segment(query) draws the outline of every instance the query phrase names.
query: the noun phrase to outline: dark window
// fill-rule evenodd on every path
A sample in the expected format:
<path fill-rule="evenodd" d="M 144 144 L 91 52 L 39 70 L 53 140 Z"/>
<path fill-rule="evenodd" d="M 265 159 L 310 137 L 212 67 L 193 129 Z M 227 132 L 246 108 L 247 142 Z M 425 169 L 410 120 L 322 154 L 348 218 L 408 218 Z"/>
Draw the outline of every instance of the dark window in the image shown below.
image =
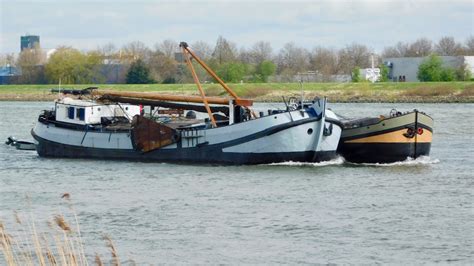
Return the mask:
<path fill-rule="evenodd" d="M 77 111 L 77 118 L 82 121 L 86 120 L 85 119 L 85 109 L 83 108 L 78 108 Z"/>
<path fill-rule="evenodd" d="M 75 108 L 73 107 L 67 107 L 68 111 L 68 118 L 70 119 L 74 119 L 75 115 Z"/>

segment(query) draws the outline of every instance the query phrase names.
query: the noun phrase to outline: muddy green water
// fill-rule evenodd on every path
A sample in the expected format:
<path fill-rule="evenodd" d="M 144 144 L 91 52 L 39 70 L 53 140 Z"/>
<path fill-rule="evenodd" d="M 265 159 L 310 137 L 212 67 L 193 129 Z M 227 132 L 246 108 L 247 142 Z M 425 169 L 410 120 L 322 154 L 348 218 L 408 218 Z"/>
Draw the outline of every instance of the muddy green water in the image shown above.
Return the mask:
<path fill-rule="evenodd" d="M 106 262 L 110 257 L 102 236 L 107 233 L 114 241 L 122 262 L 144 264 L 172 263 L 185 264 L 207 263 L 246 264 L 348 263 L 359 264 L 390 263 L 399 264 L 442 263 L 455 262 L 461 264 L 474 264 L 474 209 L 473 104 L 330 104 L 333 110 L 347 116 L 376 115 L 389 112 L 392 107 L 405 111 L 415 108 L 429 113 L 435 120 L 433 144 L 430 157 L 387 165 L 356 165 L 344 163 L 342 159 L 316 164 L 285 163 L 274 165 L 240 166 L 211 166 L 63 159 L 47 159 L 38 157 L 35 152 L 19 151 L 0 142 L 0 219 L 11 234 L 25 236 L 24 227 L 16 224 L 13 214 L 16 209 L 24 220 L 35 221 L 39 231 L 47 229 L 46 220 L 61 212 L 73 223 L 72 213 L 65 201 L 60 198 L 63 193 L 69 193 L 81 228 L 86 255 L 92 264 L 96 251 Z M 2 142 L 10 135 L 30 140 L 29 131 L 33 126 L 40 111 L 50 107 L 52 103 L 34 102 L 0 102 L 0 138 Z M 4 264 L 3 256 L 0 252 L 0 264 Z"/>

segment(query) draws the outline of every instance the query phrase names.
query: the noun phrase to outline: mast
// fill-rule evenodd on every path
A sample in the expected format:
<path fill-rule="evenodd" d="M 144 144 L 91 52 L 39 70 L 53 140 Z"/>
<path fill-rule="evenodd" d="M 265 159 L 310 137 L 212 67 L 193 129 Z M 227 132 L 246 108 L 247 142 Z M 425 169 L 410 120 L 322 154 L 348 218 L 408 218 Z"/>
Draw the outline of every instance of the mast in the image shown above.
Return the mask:
<path fill-rule="evenodd" d="M 253 102 L 254 101 L 243 99 L 242 99 L 229 87 L 218 77 L 216 73 L 203 62 L 194 52 L 190 50 L 187 43 L 186 42 L 182 42 L 181 41 L 180 46 L 182 48 L 183 52 L 186 56 L 187 58 L 187 53 L 193 57 L 215 80 L 231 95 L 234 99 L 235 104 L 243 106 L 252 106 Z M 192 65 L 189 67 L 192 68 Z"/>
<path fill-rule="evenodd" d="M 211 121 L 213 127 L 217 127 L 216 123 L 208 103 L 204 90 L 203 90 L 198 77 L 192 64 L 189 58 L 188 53 L 189 53 L 187 49 L 183 46 L 179 46 L 183 48 L 183 54 L 185 58 L 186 63 L 191 71 L 191 73 L 196 84 L 201 95 L 202 101 L 204 104 L 207 112 Z"/>
<path fill-rule="evenodd" d="M 181 42 L 180 44 L 186 63 L 190 70 L 194 80 L 199 90 L 200 96 L 189 96 L 167 95 L 158 93 L 136 92 L 101 91 L 90 91 L 91 95 L 100 97 L 99 100 L 108 100 L 120 98 L 123 100 L 138 102 L 141 100 L 147 100 L 170 101 L 176 102 L 199 103 L 204 104 L 205 109 L 208 114 L 213 127 L 218 127 L 212 113 L 212 109 L 208 104 L 214 104 L 227 105 L 232 104 L 241 106 L 249 111 L 253 117 L 256 117 L 255 113 L 248 108 L 253 105 L 253 101 L 251 100 L 241 98 L 217 76 L 217 74 L 202 61 L 194 52 L 190 50 L 186 42 Z M 195 70 L 191 62 L 191 59 L 195 59 L 230 95 L 233 98 L 230 103 L 229 99 L 218 97 L 207 97 L 205 94 Z M 230 108 L 234 108 L 231 105 Z"/>

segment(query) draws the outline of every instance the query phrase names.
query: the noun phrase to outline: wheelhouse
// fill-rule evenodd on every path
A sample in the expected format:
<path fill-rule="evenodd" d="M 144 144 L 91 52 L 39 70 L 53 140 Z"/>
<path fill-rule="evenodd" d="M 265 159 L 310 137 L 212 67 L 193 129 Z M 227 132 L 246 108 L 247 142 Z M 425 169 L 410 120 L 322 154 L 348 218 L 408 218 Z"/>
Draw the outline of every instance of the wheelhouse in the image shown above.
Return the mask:
<path fill-rule="evenodd" d="M 55 103 L 55 117 L 56 121 L 61 122 L 83 125 L 88 125 L 101 124 L 105 120 L 112 118 L 123 117 L 130 121 L 132 120 L 135 115 L 139 115 L 141 110 L 139 105 L 125 104 L 100 104 L 96 102 L 67 98 L 65 98 Z"/>

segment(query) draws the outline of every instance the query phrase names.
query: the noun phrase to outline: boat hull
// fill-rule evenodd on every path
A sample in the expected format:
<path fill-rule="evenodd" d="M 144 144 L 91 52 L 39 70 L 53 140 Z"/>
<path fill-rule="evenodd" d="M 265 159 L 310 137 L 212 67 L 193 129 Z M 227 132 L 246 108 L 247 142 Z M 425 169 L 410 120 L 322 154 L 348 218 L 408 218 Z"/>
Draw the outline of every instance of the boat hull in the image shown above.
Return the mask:
<path fill-rule="evenodd" d="M 338 151 L 348 162 L 359 163 L 389 163 L 406 160 L 408 158 L 416 158 L 420 156 L 428 156 L 430 153 L 433 130 L 433 122 L 432 118 L 418 111 L 407 113 L 388 118 L 381 119 L 376 123 L 365 125 L 358 125 L 343 129 L 342 135 L 339 144 Z"/>
<path fill-rule="evenodd" d="M 332 123 L 325 120 L 325 116 L 312 116 L 305 112 L 295 111 L 290 113 L 281 113 L 224 127 L 180 132 L 179 141 L 170 145 L 145 152 L 134 145 L 132 131 L 112 132 L 101 130 L 91 131 L 65 128 L 57 124 L 46 122 L 39 122 L 31 132 L 37 143 L 37 151 L 40 156 L 47 157 L 70 158 L 85 158 L 147 161 L 185 163 L 238 164 L 262 164 L 288 161 L 311 162 L 325 161 L 337 157 L 336 149 L 342 129 L 338 126 L 334 126 L 330 136 L 324 136 L 323 132 L 326 125 Z"/>
<path fill-rule="evenodd" d="M 327 151 L 273 152 L 259 153 L 223 152 L 222 149 L 215 147 L 197 147 L 182 149 L 161 149 L 145 153 L 130 149 L 108 149 L 79 146 L 64 144 L 43 139 L 32 132 L 33 136 L 38 143 L 36 149 L 39 155 L 43 157 L 68 158 L 81 158 L 100 159 L 123 160 L 163 162 L 186 163 L 234 164 L 238 165 L 247 164 L 262 164 L 282 162 L 286 161 L 313 162 L 326 161 L 336 158 L 337 154 L 335 150 Z"/>
<path fill-rule="evenodd" d="M 416 149 L 416 154 L 415 151 L 414 143 L 353 143 L 351 144 L 344 144 L 343 147 L 339 153 L 343 156 L 346 161 L 356 163 L 391 163 L 399 161 L 403 161 L 410 157 L 411 158 L 416 158 L 420 156 L 428 156 L 430 152 L 431 143 L 418 143 Z"/>

